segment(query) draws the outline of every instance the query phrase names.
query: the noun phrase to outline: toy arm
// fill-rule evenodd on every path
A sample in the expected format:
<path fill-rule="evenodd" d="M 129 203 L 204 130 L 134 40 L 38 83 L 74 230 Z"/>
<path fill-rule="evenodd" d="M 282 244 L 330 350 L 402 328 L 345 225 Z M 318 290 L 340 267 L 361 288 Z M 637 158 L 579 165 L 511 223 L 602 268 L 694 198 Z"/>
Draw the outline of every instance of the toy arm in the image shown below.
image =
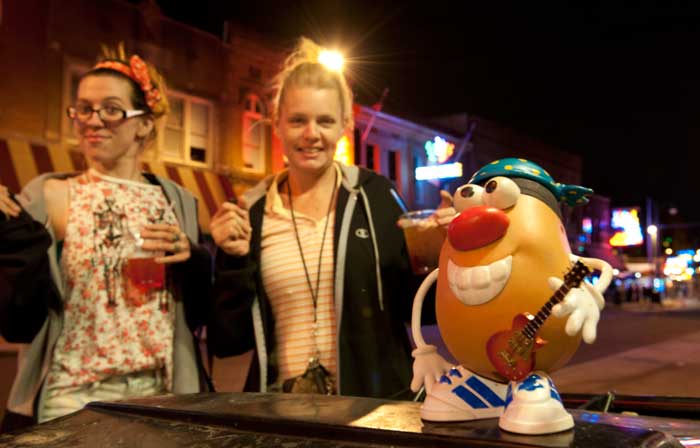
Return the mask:
<path fill-rule="evenodd" d="M 449 192 L 444 190 L 440 190 L 441 201 L 433 216 L 439 225 L 442 226 L 447 227 L 457 214 L 457 212 L 452 203 L 452 196 Z"/>
<path fill-rule="evenodd" d="M 413 369 L 413 378 L 410 386 L 412 391 L 417 392 L 424 384 L 427 391 L 430 392 L 434 383 L 446 372 L 453 366 L 437 353 L 437 348 L 433 345 L 426 344 L 422 336 L 421 327 L 421 320 L 422 308 L 426 293 L 436 280 L 440 269 L 435 269 L 424 279 L 415 295 L 412 310 L 411 329 L 416 348 L 411 354 L 414 358 Z"/>
<path fill-rule="evenodd" d="M 412 312 L 411 329 L 414 341 L 417 347 L 417 349 L 427 345 L 422 337 L 421 326 L 421 322 L 422 308 L 425 296 L 429 289 L 436 280 L 440 269 L 435 269 L 424 279 L 414 297 Z"/>
<path fill-rule="evenodd" d="M 552 307 L 552 314 L 557 317 L 569 316 L 566 323 L 565 330 L 570 337 L 582 332 L 584 342 L 593 343 L 597 336 L 597 324 L 600 318 L 600 311 L 604 308 L 605 302 L 602 293 L 610 283 L 612 276 L 612 267 L 603 260 L 579 257 L 572 255 L 570 257 L 572 261 L 580 260 L 588 266 L 601 271 L 601 276 L 595 287 L 585 280 L 580 287 L 571 289 L 562 302 Z M 549 285 L 552 290 L 556 290 L 564 283 L 561 279 L 554 277 L 549 277 Z"/>
<path fill-rule="evenodd" d="M 575 255 L 571 254 L 569 258 L 573 261 L 579 260 L 589 267 L 601 272 L 598 282 L 592 287 L 600 293 L 600 296 L 596 296 L 598 306 L 601 311 L 605 304 L 602 294 L 608 287 L 612 280 L 612 268 L 610 264 L 602 260 L 594 258 L 579 257 Z"/>

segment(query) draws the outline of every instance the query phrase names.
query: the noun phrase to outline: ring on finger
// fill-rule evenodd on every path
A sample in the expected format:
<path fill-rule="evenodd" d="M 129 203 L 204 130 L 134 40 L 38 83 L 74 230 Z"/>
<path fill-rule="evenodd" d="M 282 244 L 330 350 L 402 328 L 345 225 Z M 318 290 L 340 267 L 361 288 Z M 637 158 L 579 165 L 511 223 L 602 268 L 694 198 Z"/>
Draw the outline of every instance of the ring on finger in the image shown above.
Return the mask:
<path fill-rule="evenodd" d="M 172 241 L 176 243 L 177 242 L 181 239 L 179 231 L 178 233 L 174 234 L 173 239 Z"/>
<path fill-rule="evenodd" d="M 182 249 L 178 241 L 173 244 L 173 252 L 175 253 L 179 253 Z"/>

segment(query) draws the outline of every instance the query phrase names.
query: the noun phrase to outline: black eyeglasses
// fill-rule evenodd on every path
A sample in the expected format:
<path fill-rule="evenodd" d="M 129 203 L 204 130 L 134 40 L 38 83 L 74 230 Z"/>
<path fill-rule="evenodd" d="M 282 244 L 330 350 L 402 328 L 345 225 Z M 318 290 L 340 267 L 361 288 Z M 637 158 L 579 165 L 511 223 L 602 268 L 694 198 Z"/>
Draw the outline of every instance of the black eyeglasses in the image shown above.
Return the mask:
<path fill-rule="evenodd" d="M 126 110 L 116 106 L 105 106 L 97 109 L 85 104 L 86 105 L 71 106 L 67 108 L 66 112 L 69 118 L 81 122 L 86 122 L 89 120 L 93 113 L 97 113 L 98 117 L 105 123 L 114 123 L 133 117 L 142 115 L 146 113 L 144 110 Z"/>

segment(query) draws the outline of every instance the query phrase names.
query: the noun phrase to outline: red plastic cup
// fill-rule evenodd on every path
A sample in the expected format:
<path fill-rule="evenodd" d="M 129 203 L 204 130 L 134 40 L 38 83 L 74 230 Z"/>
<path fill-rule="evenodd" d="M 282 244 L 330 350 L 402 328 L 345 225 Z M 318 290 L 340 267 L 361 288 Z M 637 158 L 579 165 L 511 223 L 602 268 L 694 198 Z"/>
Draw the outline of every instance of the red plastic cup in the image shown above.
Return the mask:
<path fill-rule="evenodd" d="M 127 253 L 122 272 L 124 280 L 125 290 L 125 301 L 134 306 L 140 306 L 152 299 L 152 292 L 165 288 L 165 273 L 166 269 L 165 264 L 160 264 L 155 262 L 155 258 L 163 256 L 163 252 L 146 251 L 141 249 L 142 240 L 136 235 L 131 241 L 130 251 Z"/>
<path fill-rule="evenodd" d="M 143 292 L 146 292 L 152 289 L 162 289 L 165 284 L 165 264 L 160 264 L 155 262 L 155 257 L 144 257 L 142 258 L 129 258 L 124 269 L 124 273 L 130 283 L 136 288 Z"/>

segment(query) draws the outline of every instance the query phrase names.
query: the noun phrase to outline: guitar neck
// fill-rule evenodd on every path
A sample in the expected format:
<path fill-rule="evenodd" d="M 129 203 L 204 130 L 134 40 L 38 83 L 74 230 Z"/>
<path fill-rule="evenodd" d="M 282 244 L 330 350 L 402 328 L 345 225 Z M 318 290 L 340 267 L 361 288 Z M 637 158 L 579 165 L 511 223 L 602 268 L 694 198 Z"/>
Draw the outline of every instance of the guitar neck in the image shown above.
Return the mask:
<path fill-rule="evenodd" d="M 533 318 L 528 323 L 522 330 L 525 335 L 530 338 L 533 338 L 539 329 L 551 314 L 551 311 L 554 306 L 562 301 L 566 295 L 570 290 L 572 286 L 565 282 L 559 287 Z"/>

